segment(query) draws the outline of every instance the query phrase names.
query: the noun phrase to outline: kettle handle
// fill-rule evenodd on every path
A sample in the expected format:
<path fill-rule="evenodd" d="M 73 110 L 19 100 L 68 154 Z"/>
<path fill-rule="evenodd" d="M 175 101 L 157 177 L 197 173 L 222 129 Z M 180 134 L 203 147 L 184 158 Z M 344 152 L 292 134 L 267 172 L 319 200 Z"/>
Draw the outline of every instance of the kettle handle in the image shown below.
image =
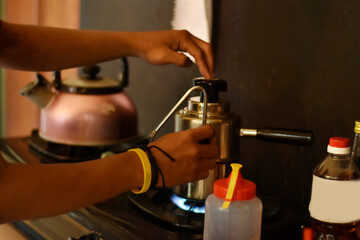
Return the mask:
<path fill-rule="evenodd" d="M 121 64 L 122 71 L 121 75 L 122 83 L 121 85 L 123 88 L 128 86 L 129 82 L 129 71 L 128 62 L 127 58 L 123 57 L 122 59 L 121 57 L 122 66 Z"/>
<path fill-rule="evenodd" d="M 203 105 L 203 115 L 202 124 L 204 125 L 206 124 L 207 110 L 207 94 L 204 88 L 200 86 L 195 86 L 191 88 L 190 88 L 175 105 L 160 123 L 154 130 L 153 129 L 149 135 L 150 143 L 156 135 L 160 129 L 168 120 L 174 113 L 178 108 L 192 92 L 196 90 L 200 90 L 203 94 L 204 98 Z"/>

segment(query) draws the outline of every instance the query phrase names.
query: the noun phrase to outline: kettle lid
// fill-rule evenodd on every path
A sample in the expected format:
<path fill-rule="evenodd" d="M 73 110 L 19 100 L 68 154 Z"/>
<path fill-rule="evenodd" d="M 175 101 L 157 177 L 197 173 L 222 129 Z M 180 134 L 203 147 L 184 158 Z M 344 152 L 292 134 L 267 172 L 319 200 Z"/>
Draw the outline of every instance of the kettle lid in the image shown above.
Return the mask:
<path fill-rule="evenodd" d="M 84 76 L 80 77 L 75 77 L 59 81 L 58 80 L 59 84 L 55 88 L 61 91 L 82 94 L 110 94 L 120 92 L 127 86 L 128 82 L 128 71 L 127 62 L 123 57 L 123 71 L 119 75 L 119 79 L 115 79 L 104 77 L 97 76 L 101 72 L 101 68 L 97 65 L 88 66 L 83 68 Z"/>

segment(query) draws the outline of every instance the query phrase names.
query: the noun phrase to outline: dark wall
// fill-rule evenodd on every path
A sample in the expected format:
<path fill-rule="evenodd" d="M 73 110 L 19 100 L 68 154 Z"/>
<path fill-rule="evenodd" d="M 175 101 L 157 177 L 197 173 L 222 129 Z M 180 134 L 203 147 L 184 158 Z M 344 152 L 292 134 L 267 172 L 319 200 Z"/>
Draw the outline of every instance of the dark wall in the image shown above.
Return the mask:
<path fill-rule="evenodd" d="M 349 1 L 333 0 L 297 0 L 293 1 L 267 0 L 252 1 L 238 0 L 223 0 L 214 2 L 214 32 L 213 41 L 216 60 L 215 75 L 228 81 L 228 92 L 226 96 L 231 102 L 233 111 L 240 115 L 242 127 L 252 128 L 261 127 L 273 127 L 310 130 L 314 131 L 314 141 L 312 147 L 298 146 L 265 142 L 255 139 L 242 139 L 239 146 L 241 155 L 240 162 L 244 164 L 243 175 L 256 183 L 260 194 L 276 196 L 284 203 L 296 206 L 306 214 L 310 195 L 312 168 L 325 157 L 328 138 L 332 136 L 344 136 L 352 139 L 354 120 L 360 117 L 360 110 L 358 106 L 360 95 L 360 2 L 353 0 Z M 140 121 L 139 126 L 140 132 L 146 134 L 154 128 L 183 94 L 191 85 L 191 79 L 200 75 L 195 67 L 183 70 L 174 66 L 152 66 L 132 57 L 130 61 L 130 85 L 127 90 L 137 105 Z M 103 2 L 92 0 L 82 1 L 82 28 L 135 31 L 170 29 L 170 22 L 172 15 L 172 1 L 107 0 Z M 104 74 L 116 76 L 116 61 L 106 65 Z M 172 123 L 166 125 L 164 132 L 173 130 Z"/>
<path fill-rule="evenodd" d="M 290 201 L 302 207 L 307 207 L 311 185 L 311 175 L 313 167 L 325 156 L 328 138 L 332 136 L 344 136 L 352 138 L 354 120 L 360 117 L 360 112 L 357 103 L 360 98 L 360 5 L 358 1 L 236 1 L 226 1 L 217 2 L 214 39 L 216 60 L 216 74 L 227 80 L 230 87 L 229 97 L 235 111 L 241 115 L 243 127 L 261 127 L 266 126 L 314 130 L 314 142 L 312 147 L 304 147 L 265 143 L 257 140 L 243 139 L 240 145 L 245 174 L 256 182 L 261 192 L 281 196 L 284 201 Z"/>

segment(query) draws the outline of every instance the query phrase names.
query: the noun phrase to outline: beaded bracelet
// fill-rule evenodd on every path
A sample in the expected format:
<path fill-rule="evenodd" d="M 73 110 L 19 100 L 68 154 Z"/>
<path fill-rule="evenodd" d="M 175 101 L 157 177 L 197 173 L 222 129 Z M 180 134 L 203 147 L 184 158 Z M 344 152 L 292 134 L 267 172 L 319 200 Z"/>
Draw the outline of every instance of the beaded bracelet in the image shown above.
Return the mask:
<path fill-rule="evenodd" d="M 149 159 L 147 155 L 143 150 L 139 148 L 134 148 L 136 149 L 132 149 L 128 150 L 128 152 L 131 151 L 136 152 L 140 159 L 142 163 L 144 175 L 144 182 L 142 188 L 139 190 L 131 190 L 132 192 L 136 194 L 140 194 L 146 192 L 149 188 L 151 183 L 152 175 L 152 170 L 151 165 Z"/>

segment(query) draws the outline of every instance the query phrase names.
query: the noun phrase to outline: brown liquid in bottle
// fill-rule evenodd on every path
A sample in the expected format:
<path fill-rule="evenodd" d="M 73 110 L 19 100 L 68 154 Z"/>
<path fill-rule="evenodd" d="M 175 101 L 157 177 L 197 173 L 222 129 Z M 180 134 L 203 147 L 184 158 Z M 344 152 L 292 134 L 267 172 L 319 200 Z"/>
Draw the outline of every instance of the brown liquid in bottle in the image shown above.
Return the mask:
<path fill-rule="evenodd" d="M 356 222 L 343 224 L 333 223 L 328 223 L 317 220 L 312 218 L 311 221 L 311 225 L 313 229 L 313 239 L 318 240 L 356 240 L 360 239 L 360 222 Z"/>
<path fill-rule="evenodd" d="M 357 166 L 349 155 L 345 155 L 331 154 L 329 151 L 329 156 L 315 168 L 313 174 L 318 177 L 331 180 L 344 181 L 351 181 L 359 179 L 359 171 Z M 313 239 L 318 240 L 360 240 L 360 221 L 345 223 L 333 223 L 325 222 L 318 220 L 314 218 L 311 218 L 311 226 L 313 230 Z M 354 189 L 354 191 L 360 191 L 360 189 Z M 360 202 L 359 205 L 353 207 L 360 207 Z"/>

